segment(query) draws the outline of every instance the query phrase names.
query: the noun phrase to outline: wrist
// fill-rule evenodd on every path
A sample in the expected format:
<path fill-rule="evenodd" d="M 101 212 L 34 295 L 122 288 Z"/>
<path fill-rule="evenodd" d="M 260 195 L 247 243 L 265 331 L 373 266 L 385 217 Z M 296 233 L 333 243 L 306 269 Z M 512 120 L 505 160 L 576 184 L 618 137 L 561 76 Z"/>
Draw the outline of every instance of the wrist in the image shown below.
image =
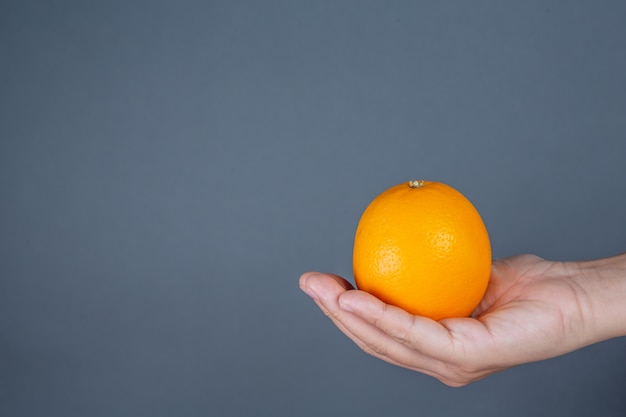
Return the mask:
<path fill-rule="evenodd" d="M 626 335 L 626 253 L 612 257 L 598 260 L 569 263 L 570 276 L 574 277 L 583 290 L 581 306 L 584 322 L 592 328 L 590 344 L 596 342 Z"/>

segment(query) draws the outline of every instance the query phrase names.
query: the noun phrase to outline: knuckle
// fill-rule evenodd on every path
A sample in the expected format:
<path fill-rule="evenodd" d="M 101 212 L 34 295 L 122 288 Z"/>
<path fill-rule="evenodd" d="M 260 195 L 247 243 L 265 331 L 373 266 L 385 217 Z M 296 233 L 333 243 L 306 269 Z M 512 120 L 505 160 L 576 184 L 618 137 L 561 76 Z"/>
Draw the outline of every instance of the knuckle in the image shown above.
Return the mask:
<path fill-rule="evenodd" d="M 459 387 L 464 386 L 481 379 L 494 371 L 485 369 L 477 364 L 461 363 L 455 364 L 446 364 L 442 371 L 440 381 L 447 385 L 454 387 Z"/>
<path fill-rule="evenodd" d="M 385 327 L 385 323 L 384 319 L 385 317 L 388 313 L 388 305 L 386 304 L 382 304 L 382 305 L 375 315 L 372 320 L 372 324 L 378 328 L 381 329 Z"/>
<path fill-rule="evenodd" d="M 441 382 L 451 387 L 456 388 L 462 387 L 467 385 L 473 381 L 463 379 L 459 379 L 441 378 L 440 381 Z"/>
<path fill-rule="evenodd" d="M 403 344 L 415 346 L 419 343 L 416 339 L 414 330 L 415 322 L 415 316 L 411 316 L 410 322 L 405 326 L 400 329 L 395 336 L 398 341 Z"/>
<path fill-rule="evenodd" d="M 386 357 L 388 354 L 388 350 L 385 343 L 380 340 L 373 340 L 366 344 L 364 350 L 369 354 L 375 356 L 379 356 Z"/>
<path fill-rule="evenodd" d="M 455 376 L 453 377 L 446 377 L 441 380 L 443 383 L 451 387 L 462 387 L 467 385 L 471 382 L 473 382 L 471 380 L 466 378 Z"/>
<path fill-rule="evenodd" d="M 400 325 L 390 314 L 389 305 L 384 304 L 373 322 L 374 325 L 390 336 L 396 341 L 405 345 L 410 345 L 417 344 L 415 338 L 414 330 L 415 316 L 411 316 L 410 322 L 400 321 Z"/>

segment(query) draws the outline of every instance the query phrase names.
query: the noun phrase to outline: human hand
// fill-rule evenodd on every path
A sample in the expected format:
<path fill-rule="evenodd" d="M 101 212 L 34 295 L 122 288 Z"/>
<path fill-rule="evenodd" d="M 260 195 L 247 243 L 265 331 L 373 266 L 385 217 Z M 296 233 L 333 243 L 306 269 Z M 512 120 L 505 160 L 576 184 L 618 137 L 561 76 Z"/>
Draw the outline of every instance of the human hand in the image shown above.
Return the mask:
<path fill-rule="evenodd" d="M 336 275 L 310 272 L 300 277 L 300 286 L 335 324 L 343 332 L 367 353 L 396 365 L 430 375 L 450 386 L 461 386 L 516 365 L 554 357 L 620 334 L 624 330 L 601 324 L 597 316 L 616 311 L 603 309 L 596 290 L 598 265 L 594 264 L 549 262 L 531 254 L 494 261 L 488 288 L 484 298 L 471 317 L 444 319 L 438 322 L 425 317 L 414 316 L 399 308 L 384 303 L 370 294 L 354 289 L 348 281 Z M 622 255 L 620 272 L 624 271 L 624 259 Z"/>

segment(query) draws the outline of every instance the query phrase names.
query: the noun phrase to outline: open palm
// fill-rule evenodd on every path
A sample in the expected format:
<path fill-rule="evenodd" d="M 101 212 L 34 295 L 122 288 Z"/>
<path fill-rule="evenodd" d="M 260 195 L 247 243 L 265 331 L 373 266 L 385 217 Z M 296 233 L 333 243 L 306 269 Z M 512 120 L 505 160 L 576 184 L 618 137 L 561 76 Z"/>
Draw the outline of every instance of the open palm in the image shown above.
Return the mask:
<path fill-rule="evenodd" d="M 593 342 L 587 329 L 591 307 L 588 294 L 576 275 L 569 273 L 567 264 L 551 262 L 529 254 L 494 261 L 488 289 L 481 303 L 471 317 L 445 319 L 438 322 L 424 317 L 412 315 L 401 309 L 384 303 L 370 294 L 356 290 L 344 278 L 330 274 L 308 273 L 301 276 L 300 285 L 341 330 L 366 352 L 391 363 L 430 375 L 451 386 L 461 386 L 507 368 L 523 363 L 549 358 L 571 351 Z"/>

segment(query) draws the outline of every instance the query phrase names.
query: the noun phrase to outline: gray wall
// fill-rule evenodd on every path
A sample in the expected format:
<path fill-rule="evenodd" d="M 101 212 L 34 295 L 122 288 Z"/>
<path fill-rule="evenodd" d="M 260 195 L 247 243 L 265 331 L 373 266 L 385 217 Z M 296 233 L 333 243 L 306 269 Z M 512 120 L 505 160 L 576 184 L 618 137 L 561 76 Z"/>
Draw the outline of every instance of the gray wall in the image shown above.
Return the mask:
<path fill-rule="evenodd" d="M 626 339 L 611 340 L 553 360 L 522 366 L 456 390 L 430 378 L 388 365 L 362 353 L 327 320 L 298 288 L 298 275 L 311 269 L 337 272 L 351 279 L 351 245 L 359 215 L 371 198 L 389 186 L 415 177 L 443 181 L 458 188 L 474 202 L 488 225 L 496 258 L 526 252 L 559 260 L 597 258 L 626 250 L 626 4 L 619 1 L 282 1 L 167 1 L 49 2 L 3 1 L 0 6 L 0 410 L 2 416 L 325 416 L 342 415 L 623 416 L 626 405 Z"/>

